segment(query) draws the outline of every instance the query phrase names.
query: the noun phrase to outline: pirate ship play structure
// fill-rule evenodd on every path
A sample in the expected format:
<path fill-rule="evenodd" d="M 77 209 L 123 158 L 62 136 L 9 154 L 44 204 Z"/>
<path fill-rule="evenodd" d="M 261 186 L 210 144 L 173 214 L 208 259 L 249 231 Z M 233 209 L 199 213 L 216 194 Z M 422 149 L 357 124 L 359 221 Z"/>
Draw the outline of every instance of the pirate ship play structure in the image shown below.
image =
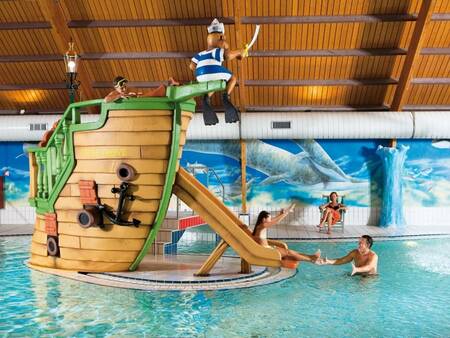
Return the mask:
<path fill-rule="evenodd" d="M 206 275 L 229 245 L 238 253 L 245 263 L 274 267 L 284 266 L 295 267 L 295 262 L 281 260 L 280 254 L 276 249 L 263 247 L 254 241 L 248 228 L 208 190 L 178 165 L 186 137 L 186 131 L 195 108 L 195 101 L 191 98 L 212 91 L 225 90 L 225 81 L 208 82 L 167 88 L 166 97 L 134 98 L 113 103 L 105 103 L 101 100 L 73 103 L 68 107 L 45 146 L 30 148 L 30 202 L 36 209 L 37 214 L 31 248 L 30 266 L 92 272 L 135 270 L 151 247 L 164 219 L 172 192 L 176 194 L 205 220 L 221 236 L 222 241 L 199 271 L 199 275 Z M 89 106 L 100 106 L 101 112 L 96 122 L 81 123 L 79 110 Z M 272 241 L 272 245 L 286 246 L 283 243 Z"/>

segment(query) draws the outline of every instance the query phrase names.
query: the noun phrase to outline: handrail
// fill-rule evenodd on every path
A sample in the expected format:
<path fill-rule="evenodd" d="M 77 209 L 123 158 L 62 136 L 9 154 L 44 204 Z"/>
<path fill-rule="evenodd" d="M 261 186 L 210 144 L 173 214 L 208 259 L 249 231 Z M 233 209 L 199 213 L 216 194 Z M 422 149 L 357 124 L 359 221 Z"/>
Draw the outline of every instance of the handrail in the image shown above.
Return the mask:
<path fill-rule="evenodd" d="M 69 105 L 58 123 L 47 143 L 44 147 L 29 147 L 27 151 L 36 163 L 37 175 L 37 184 L 36 195 L 30 198 L 29 203 L 37 208 L 37 213 L 54 212 L 54 204 L 59 194 L 71 173 L 75 165 L 72 132 L 77 129 L 85 130 L 96 129 L 102 126 L 106 119 L 106 110 L 103 106 L 103 99 L 98 99 L 73 103 Z M 98 121 L 94 123 L 80 123 L 80 108 L 102 105 L 100 117 Z M 80 128 L 82 124 L 85 128 Z"/>
<path fill-rule="evenodd" d="M 76 110 L 74 115 L 74 109 L 82 108 L 92 106 L 100 105 L 105 101 L 102 99 L 95 99 L 86 101 L 76 102 L 69 105 L 61 118 L 62 121 L 68 118 L 69 112 L 72 113 L 72 119 L 71 123 L 73 124 L 79 124 L 80 122 L 79 112 Z M 45 147 L 28 147 L 27 150 L 29 152 L 42 152 L 47 151 L 50 145 L 55 141 L 56 135 L 60 130 L 62 128 L 62 124 L 59 122 L 57 126 Z M 77 123 L 74 121 L 78 121 Z"/>
<path fill-rule="evenodd" d="M 189 172 L 195 177 L 197 169 L 198 170 L 202 170 L 205 175 L 206 173 L 206 180 L 207 178 L 206 186 L 209 190 L 209 177 L 211 172 L 213 173 L 219 183 L 221 187 L 221 193 L 223 202 L 225 202 L 225 189 L 224 185 L 222 181 L 213 168 L 209 168 L 208 166 L 200 164 L 188 164 L 185 169 Z"/>
<path fill-rule="evenodd" d="M 225 189 L 224 185 L 222 181 L 213 168 L 208 168 L 208 171 L 213 173 L 220 185 L 222 189 L 222 199 L 224 203 L 225 201 Z"/>

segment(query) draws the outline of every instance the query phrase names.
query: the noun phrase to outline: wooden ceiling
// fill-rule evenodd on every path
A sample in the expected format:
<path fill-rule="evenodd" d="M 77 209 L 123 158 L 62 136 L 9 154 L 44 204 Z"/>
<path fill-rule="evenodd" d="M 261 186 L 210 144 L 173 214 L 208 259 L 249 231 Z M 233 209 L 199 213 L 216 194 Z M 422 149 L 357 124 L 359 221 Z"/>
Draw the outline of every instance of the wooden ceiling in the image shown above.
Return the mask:
<path fill-rule="evenodd" d="M 7 0 L 0 2 L 0 114 L 15 114 L 21 109 L 31 112 L 53 113 L 64 110 L 68 103 L 68 94 L 65 88 L 63 56 L 71 38 L 82 57 L 80 73 L 81 100 L 102 97 L 111 90 L 113 77 L 125 75 L 135 87 L 142 89 L 155 86 L 172 76 L 184 82 L 193 81 L 193 76 L 188 66 L 191 55 L 206 48 L 206 27 L 215 16 L 225 21 L 226 35 L 232 49 L 240 48 L 251 40 L 256 23 L 261 25 L 260 35 L 248 58 L 241 62 L 233 61 L 226 65 L 240 80 L 232 98 L 242 111 L 281 111 L 389 109 L 394 101 L 401 103 L 391 108 L 426 110 L 450 110 L 450 0 L 440 0 L 210 0 L 147 1 L 143 0 Z"/>

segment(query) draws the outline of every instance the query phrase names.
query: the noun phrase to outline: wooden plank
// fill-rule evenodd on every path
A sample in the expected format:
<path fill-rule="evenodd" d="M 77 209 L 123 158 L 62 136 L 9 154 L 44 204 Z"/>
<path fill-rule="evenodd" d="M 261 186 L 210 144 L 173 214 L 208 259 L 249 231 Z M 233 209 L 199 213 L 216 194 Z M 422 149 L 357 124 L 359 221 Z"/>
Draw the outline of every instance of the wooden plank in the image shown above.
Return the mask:
<path fill-rule="evenodd" d="M 411 78 L 415 68 L 424 36 L 423 32 L 424 32 L 430 19 L 435 2 L 435 0 L 423 0 L 419 13 L 417 21 L 415 25 L 408 51 L 394 96 L 390 109 L 393 111 L 401 111 L 408 95 L 408 90 L 409 92 Z"/>
<path fill-rule="evenodd" d="M 84 146 L 76 146 L 75 149 L 75 158 L 78 159 L 124 159 L 128 158 L 133 159 L 139 159 L 141 156 L 140 146 L 98 146 L 94 147 Z"/>
<path fill-rule="evenodd" d="M 118 132 L 131 131 L 135 132 L 150 131 L 172 131 L 172 116 L 140 116 L 131 118 L 127 117 L 119 117 L 115 118 L 111 117 L 109 118 L 104 126 L 101 130 L 103 132 L 112 132 L 110 131 Z M 190 117 L 184 116 L 182 119 L 182 129 L 186 130 L 188 125 L 190 121 Z"/>
<path fill-rule="evenodd" d="M 61 248 L 61 258 L 64 259 L 84 261 L 97 262 L 126 262 L 130 263 L 133 262 L 139 252 L 140 251 L 131 251 L 95 250 L 89 250 L 66 248 Z"/>
<path fill-rule="evenodd" d="M 73 173 L 90 173 L 94 171 L 93 168 L 95 168 L 95 172 L 100 173 L 115 173 L 118 166 L 125 161 L 119 160 L 78 160 L 75 168 Z M 167 160 L 126 160 L 126 163 L 133 167 L 138 174 L 151 173 L 165 173 L 167 168 Z"/>
<path fill-rule="evenodd" d="M 170 154 L 170 147 L 166 146 L 141 146 L 140 149 L 141 153 L 140 154 L 142 159 L 168 159 L 168 158 Z"/>
<path fill-rule="evenodd" d="M 71 189 L 70 185 L 67 185 L 67 183 L 61 191 L 59 195 L 61 197 L 70 197 L 71 195 Z"/>
<path fill-rule="evenodd" d="M 32 236 L 32 242 L 34 242 L 40 244 L 47 244 L 47 234 L 44 232 L 40 231 L 36 229 L 35 229 Z"/>
<path fill-rule="evenodd" d="M 77 184 L 81 180 L 94 180 L 98 184 L 119 185 L 121 181 L 116 174 L 94 173 L 73 173 L 70 177 L 67 183 L 73 183 Z M 142 184 L 149 185 L 164 185 L 165 174 L 139 174 L 135 180 L 132 183 L 136 185 Z"/>
<path fill-rule="evenodd" d="M 127 117 L 125 118 L 134 117 L 138 117 L 159 116 L 171 116 L 173 115 L 173 111 L 169 110 L 110 110 L 108 113 L 108 118 L 117 117 Z"/>
<path fill-rule="evenodd" d="M 137 132 L 105 132 L 101 130 L 94 132 L 79 132 L 75 134 L 74 140 L 74 144 L 76 147 L 81 146 L 128 146 L 141 145 L 145 146 L 152 145 L 170 145 L 171 141 L 171 132 L 159 131 L 143 132 L 145 131 Z M 180 144 L 184 146 L 186 139 L 186 132 L 182 131 L 180 137 Z"/>
<path fill-rule="evenodd" d="M 30 173 L 29 172 L 30 177 L 30 181 L 29 188 L 30 186 L 29 197 L 31 198 L 35 198 L 37 193 L 37 174 L 38 170 L 37 169 L 37 165 L 34 153 L 29 153 L 28 155 L 29 159 L 29 163 Z"/>
<path fill-rule="evenodd" d="M 149 145 L 168 145 L 171 141 L 171 132 L 104 132 L 101 130 L 96 132 L 79 132 L 75 134 L 74 141 L 75 146 L 117 146 Z"/>
<path fill-rule="evenodd" d="M 32 240 L 30 251 L 33 256 L 33 254 L 35 255 L 44 256 L 44 257 L 48 256 L 47 247 L 47 246 L 43 244 L 39 244 L 33 241 Z"/>
<path fill-rule="evenodd" d="M 45 221 L 44 219 L 36 218 L 35 223 L 34 229 L 35 228 L 37 230 L 45 233 Z"/>
<path fill-rule="evenodd" d="M 32 255 L 29 262 L 32 265 L 54 268 L 68 270 L 87 272 L 104 272 L 108 271 L 112 272 L 117 271 L 127 271 L 130 263 L 118 262 L 120 263 L 112 262 L 97 262 L 87 261 L 71 260 L 59 258 L 51 257 L 44 257 L 36 255 Z"/>
<path fill-rule="evenodd" d="M 161 197 L 163 186 L 159 185 L 143 185 L 141 184 L 137 185 L 133 185 L 129 187 L 128 192 L 133 194 L 136 198 L 143 199 L 158 199 Z M 99 198 L 118 198 L 118 194 L 113 194 L 111 191 L 112 185 L 97 185 L 97 192 Z M 69 187 L 70 191 L 71 191 L 69 196 L 76 197 L 80 197 L 80 192 L 78 184 L 67 184 L 66 187 Z M 68 197 L 66 196 L 60 195 L 62 197 Z"/>
<path fill-rule="evenodd" d="M 129 221 L 133 218 L 140 220 L 142 225 L 146 225 L 153 224 L 155 213 L 145 212 L 127 212 L 123 214 L 123 219 Z M 72 223 L 77 224 L 76 221 L 78 210 L 57 210 L 58 221 L 62 223 Z M 104 221 L 105 224 L 111 224 L 111 222 L 105 218 Z"/>
<path fill-rule="evenodd" d="M 140 239 L 146 238 L 148 234 L 150 228 L 147 226 L 131 227 L 115 225 L 107 225 L 103 228 L 96 227 L 84 228 L 80 227 L 77 223 L 60 222 L 58 226 L 59 226 L 59 233 L 62 234 L 83 237 L 108 238 Z"/>
<path fill-rule="evenodd" d="M 86 237 L 81 237 L 80 239 L 81 245 L 81 249 L 102 250 L 100 251 L 106 250 L 106 251 L 110 250 L 121 251 L 139 251 L 142 247 L 145 241 L 144 239 L 121 239 L 117 238 L 111 239 L 98 238 Z"/>
<path fill-rule="evenodd" d="M 79 249 L 80 247 L 80 238 L 77 236 L 64 235 L 60 235 L 59 238 L 59 245 L 60 247 L 77 248 Z"/>
<path fill-rule="evenodd" d="M 127 201 L 125 205 L 124 211 L 131 212 L 129 211 L 148 212 L 154 212 L 158 210 L 159 204 L 159 200 L 152 200 L 150 199 L 146 200 L 142 199 L 142 200 Z M 73 197 L 59 197 L 55 204 L 55 209 L 74 210 L 80 210 L 84 208 L 79 198 Z M 105 204 L 115 209 L 118 203 L 118 199 L 101 198 L 101 203 Z"/>

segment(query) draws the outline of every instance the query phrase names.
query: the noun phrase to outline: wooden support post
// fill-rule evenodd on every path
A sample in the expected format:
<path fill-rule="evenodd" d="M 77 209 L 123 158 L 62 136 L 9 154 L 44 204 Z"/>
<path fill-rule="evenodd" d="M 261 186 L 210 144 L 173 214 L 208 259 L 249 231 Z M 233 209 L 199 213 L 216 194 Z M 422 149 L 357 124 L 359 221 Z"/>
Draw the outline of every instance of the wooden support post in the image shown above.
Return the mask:
<path fill-rule="evenodd" d="M 208 276 L 211 270 L 224 253 L 228 247 L 228 244 L 223 240 L 221 240 L 218 245 L 210 255 L 208 258 L 198 271 L 193 275 L 198 276 Z"/>
<path fill-rule="evenodd" d="M 403 67 L 390 109 L 392 111 L 401 111 L 405 103 L 410 86 L 412 76 L 417 66 L 418 62 L 417 62 L 424 36 L 423 32 L 424 32 L 427 25 L 430 20 L 433 11 L 435 0 L 423 0 L 414 29 L 411 40 Z"/>
<path fill-rule="evenodd" d="M 251 267 L 251 266 L 248 262 L 243 259 L 241 259 L 241 273 L 244 274 L 248 274 L 252 272 Z"/>
<path fill-rule="evenodd" d="M 242 36 L 242 32 L 241 15 L 243 11 L 245 4 L 243 1 L 238 0 L 234 0 L 233 3 L 235 16 L 233 17 L 234 21 L 235 39 L 237 45 L 234 49 L 243 49 L 246 41 L 243 41 Z M 246 78 L 245 73 L 246 61 L 244 57 L 240 62 L 237 63 L 238 82 L 239 84 L 238 88 L 239 94 L 239 108 L 241 113 L 246 111 L 246 97 L 245 84 Z"/>
<path fill-rule="evenodd" d="M 418 63 L 417 61 L 419 56 L 424 36 L 424 32 L 429 21 L 430 21 L 434 6 L 436 0 L 423 0 L 414 29 L 404 64 L 403 66 L 390 109 L 392 111 L 401 111 L 406 101 L 411 84 L 411 80 Z M 392 139 L 390 143 L 390 147 L 395 148 L 397 145 L 397 139 Z"/>
<path fill-rule="evenodd" d="M 247 203 L 246 205 L 247 193 L 246 172 L 246 144 L 245 140 L 240 139 L 241 151 L 241 195 L 242 213 L 247 213 Z"/>

